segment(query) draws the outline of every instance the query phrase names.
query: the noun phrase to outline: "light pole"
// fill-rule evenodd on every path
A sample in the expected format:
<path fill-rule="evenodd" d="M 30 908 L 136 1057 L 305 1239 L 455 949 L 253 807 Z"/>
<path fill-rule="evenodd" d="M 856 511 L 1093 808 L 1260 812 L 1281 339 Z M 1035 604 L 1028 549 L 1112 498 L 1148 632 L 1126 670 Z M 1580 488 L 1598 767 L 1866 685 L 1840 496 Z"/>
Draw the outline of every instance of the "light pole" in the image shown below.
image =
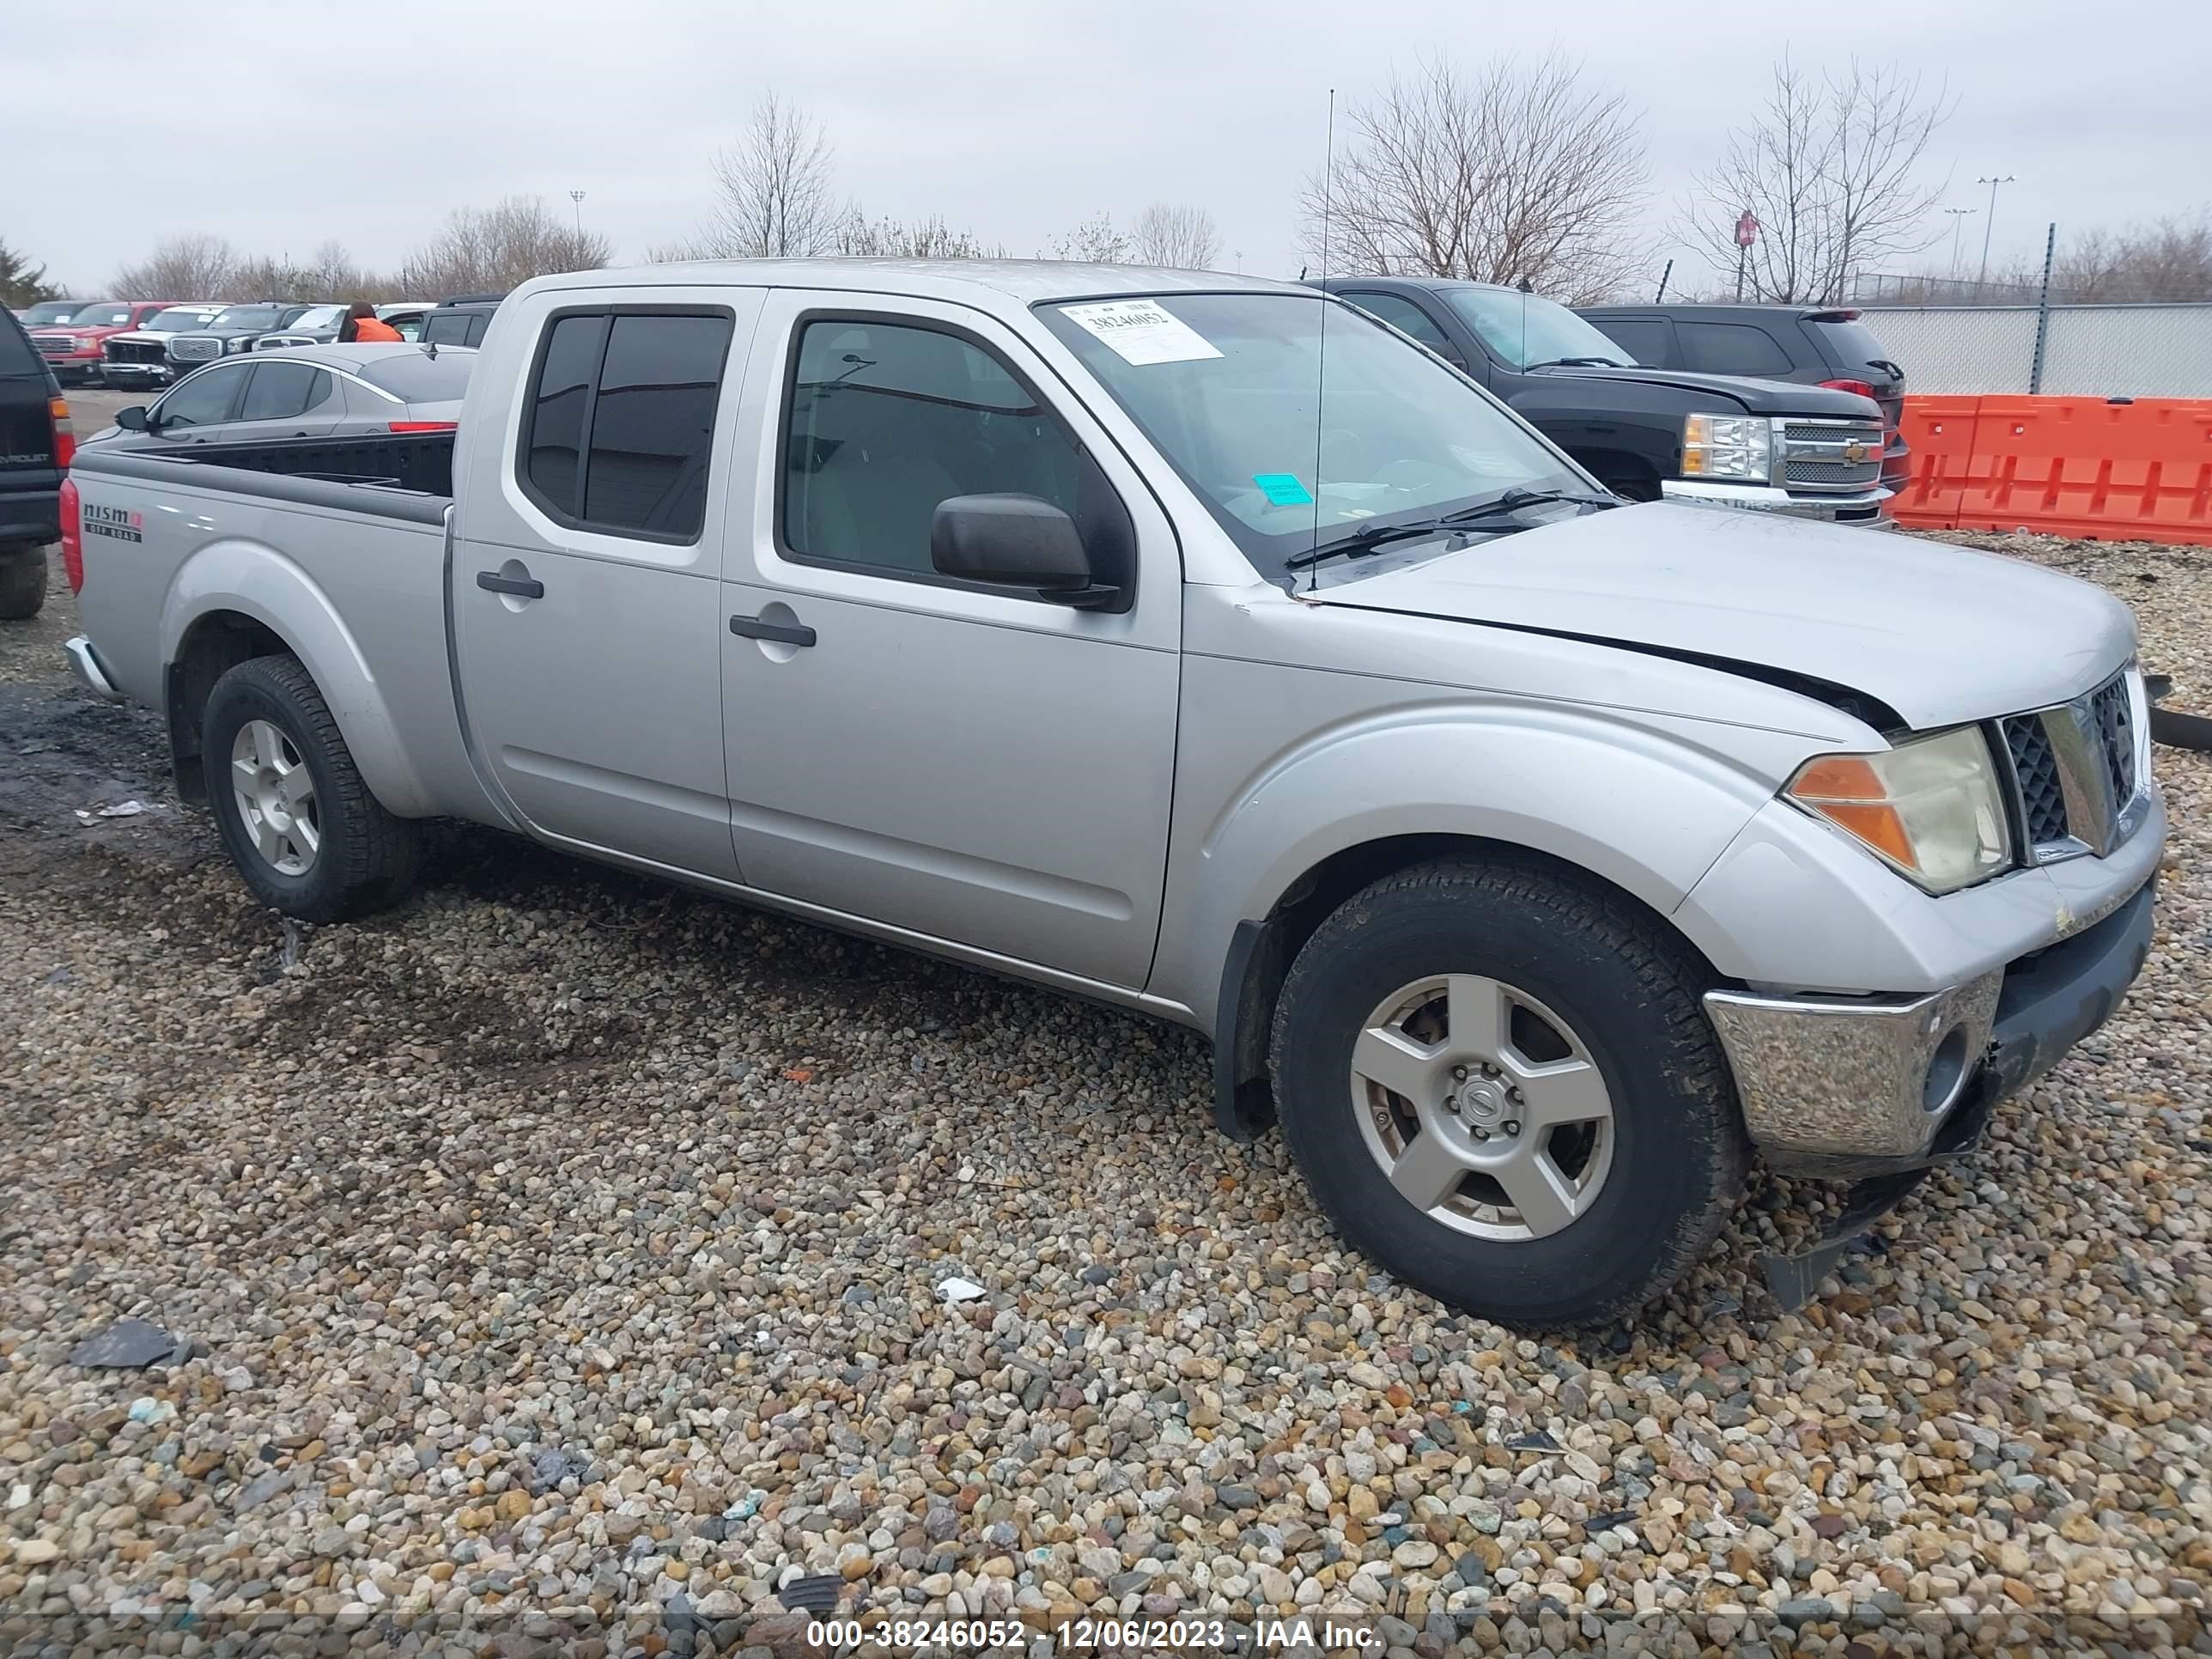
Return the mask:
<path fill-rule="evenodd" d="M 580 240 L 581 236 L 580 222 L 580 204 L 586 193 L 584 190 L 570 190 L 568 193 L 575 207 L 575 226 L 577 235 Z"/>
<path fill-rule="evenodd" d="M 1990 185 L 1990 205 L 1988 216 L 1985 221 L 1984 241 L 1977 288 L 1985 283 L 1991 234 L 1993 230 L 1995 209 L 1998 187 L 2004 184 L 2016 181 L 2014 174 L 1979 178 L 1975 182 Z"/>
<path fill-rule="evenodd" d="M 1978 210 L 1971 208 L 1947 207 L 1942 210 L 1954 220 L 1954 240 L 1952 258 L 1950 263 L 1950 274 L 1954 284 L 1958 279 L 1960 254 L 1960 233 L 1965 216 L 1970 216 Z"/>

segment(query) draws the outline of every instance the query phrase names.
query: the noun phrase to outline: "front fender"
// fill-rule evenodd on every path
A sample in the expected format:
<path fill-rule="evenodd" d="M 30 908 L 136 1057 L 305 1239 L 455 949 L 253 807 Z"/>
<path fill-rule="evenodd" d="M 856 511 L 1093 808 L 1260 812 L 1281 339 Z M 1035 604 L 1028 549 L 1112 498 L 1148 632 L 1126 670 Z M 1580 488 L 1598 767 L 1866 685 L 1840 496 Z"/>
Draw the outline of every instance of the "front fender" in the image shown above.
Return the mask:
<path fill-rule="evenodd" d="M 1761 738 L 1802 748 L 1804 740 L 1661 716 L 1551 704 L 1440 707 L 1414 716 L 1401 709 L 1326 730 L 1273 760 L 1234 789 L 1189 857 L 1177 860 L 1183 902 L 1170 904 L 1154 991 L 1192 1007 L 1200 1024 L 1212 1029 L 1219 1006 L 1221 968 L 1240 922 L 1264 920 L 1306 873 L 1352 848 L 1401 837 L 1443 836 L 1498 842 L 1552 855 L 1632 894 L 1662 915 L 1670 915 L 1772 793 L 1761 763 L 1735 759 L 1708 745 L 1718 730 L 1757 746 Z"/>
<path fill-rule="evenodd" d="M 270 545 L 243 538 L 228 538 L 210 543 L 194 553 L 178 571 L 164 599 L 161 624 L 161 662 L 175 663 L 194 626 L 204 617 L 228 611 L 251 618 L 274 632 L 301 661 L 327 703 L 362 778 L 386 808 L 399 817 L 428 817 L 439 810 L 400 739 L 398 726 L 364 653 L 328 593 L 299 563 Z"/>

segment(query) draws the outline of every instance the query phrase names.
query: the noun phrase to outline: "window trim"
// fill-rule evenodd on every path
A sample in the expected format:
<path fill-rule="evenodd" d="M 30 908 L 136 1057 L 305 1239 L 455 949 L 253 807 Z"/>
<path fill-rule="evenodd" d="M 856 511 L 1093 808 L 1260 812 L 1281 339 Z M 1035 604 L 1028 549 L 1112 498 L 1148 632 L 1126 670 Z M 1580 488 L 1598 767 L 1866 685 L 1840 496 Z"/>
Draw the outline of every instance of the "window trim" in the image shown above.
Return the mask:
<path fill-rule="evenodd" d="M 736 311 L 732 307 L 702 301 L 583 304 L 550 310 L 544 316 L 523 385 L 526 404 L 510 461 L 513 479 L 527 502 L 556 525 L 569 531 L 672 547 L 695 547 L 703 542 L 713 500 L 717 441 L 721 434 L 721 404 L 729 386 L 730 353 L 737 340 Z M 720 319 L 728 325 L 729 337 L 714 382 L 715 420 L 708 433 L 706 450 L 707 491 L 699 528 L 687 535 L 588 520 L 581 516 L 599 386 L 615 319 L 621 317 L 656 315 Z M 602 321 L 580 422 L 573 507 L 562 507 L 537 487 L 527 465 L 538 409 L 538 392 L 553 335 L 563 320 L 581 317 Z"/>
<path fill-rule="evenodd" d="M 1031 375 L 1010 361 L 993 342 L 964 325 L 918 313 L 837 307 L 810 307 L 791 318 L 780 383 L 774 465 L 775 481 L 771 507 L 771 546 L 779 559 L 795 565 L 831 570 L 915 586 L 982 594 L 1067 611 L 1065 602 L 1012 586 L 948 576 L 934 570 L 907 571 L 859 561 L 840 560 L 799 551 L 790 546 L 785 533 L 794 396 L 805 329 L 816 323 L 849 322 L 902 327 L 947 335 L 984 353 L 1027 392 L 1042 415 L 1062 434 L 1083 464 L 1093 468 L 1122 517 L 1131 553 L 1121 601 L 1095 614 L 1123 614 L 1134 607 L 1141 567 L 1136 520 L 1114 478 Z"/>

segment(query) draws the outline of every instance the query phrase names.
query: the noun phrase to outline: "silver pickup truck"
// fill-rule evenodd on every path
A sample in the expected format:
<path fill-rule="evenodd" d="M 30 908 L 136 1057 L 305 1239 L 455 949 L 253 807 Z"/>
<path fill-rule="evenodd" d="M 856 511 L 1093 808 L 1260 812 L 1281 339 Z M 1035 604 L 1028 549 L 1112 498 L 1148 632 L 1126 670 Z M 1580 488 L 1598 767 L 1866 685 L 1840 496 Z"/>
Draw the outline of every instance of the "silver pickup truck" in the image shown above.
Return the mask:
<path fill-rule="evenodd" d="M 1320 1206 L 1348 1239 L 1403 1280 L 1494 1320 L 1538 1329 L 1618 1318 L 1668 1287 L 1717 1238 L 1757 1152 L 1778 1169 L 1856 1183 L 1862 1217 L 1976 1141 L 1990 1114 L 2106 1018 L 2146 958 L 2163 830 L 2130 611 L 2093 586 L 1981 552 L 1676 503 L 1624 505 L 1462 374 L 1353 309 L 1306 289 L 1209 275 L 1062 264 L 781 261 L 545 277 L 507 300 L 483 343 L 458 432 L 79 454 L 63 516 L 86 634 L 67 647 L 85 683 L 165 714 L 182 794 L 209 805 L 245 882 L 280 912 L 326 922 L 400 901 L 417 876 L 420 821 L 446 815 L 1194 1026 L 1214 1038 L 1216 1115 L 1237 1135 L 1278 1122 Z"/>

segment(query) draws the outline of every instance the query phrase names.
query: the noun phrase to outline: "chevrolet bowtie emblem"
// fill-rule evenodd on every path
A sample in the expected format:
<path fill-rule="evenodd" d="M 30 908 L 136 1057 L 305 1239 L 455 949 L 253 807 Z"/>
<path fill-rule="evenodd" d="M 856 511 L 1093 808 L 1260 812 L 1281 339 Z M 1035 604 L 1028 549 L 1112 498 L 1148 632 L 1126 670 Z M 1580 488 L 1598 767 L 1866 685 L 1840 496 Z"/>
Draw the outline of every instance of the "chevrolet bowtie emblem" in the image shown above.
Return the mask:
<path fill-rule="evenodd" d="M 1867 445 L 1861 441 L 1855 440 L 1847 441 L 1843 447 L 1842 453 L 1844 459 L 1848 463 L 1855 465 L 1863 461 L 1868 453 Z"/>

